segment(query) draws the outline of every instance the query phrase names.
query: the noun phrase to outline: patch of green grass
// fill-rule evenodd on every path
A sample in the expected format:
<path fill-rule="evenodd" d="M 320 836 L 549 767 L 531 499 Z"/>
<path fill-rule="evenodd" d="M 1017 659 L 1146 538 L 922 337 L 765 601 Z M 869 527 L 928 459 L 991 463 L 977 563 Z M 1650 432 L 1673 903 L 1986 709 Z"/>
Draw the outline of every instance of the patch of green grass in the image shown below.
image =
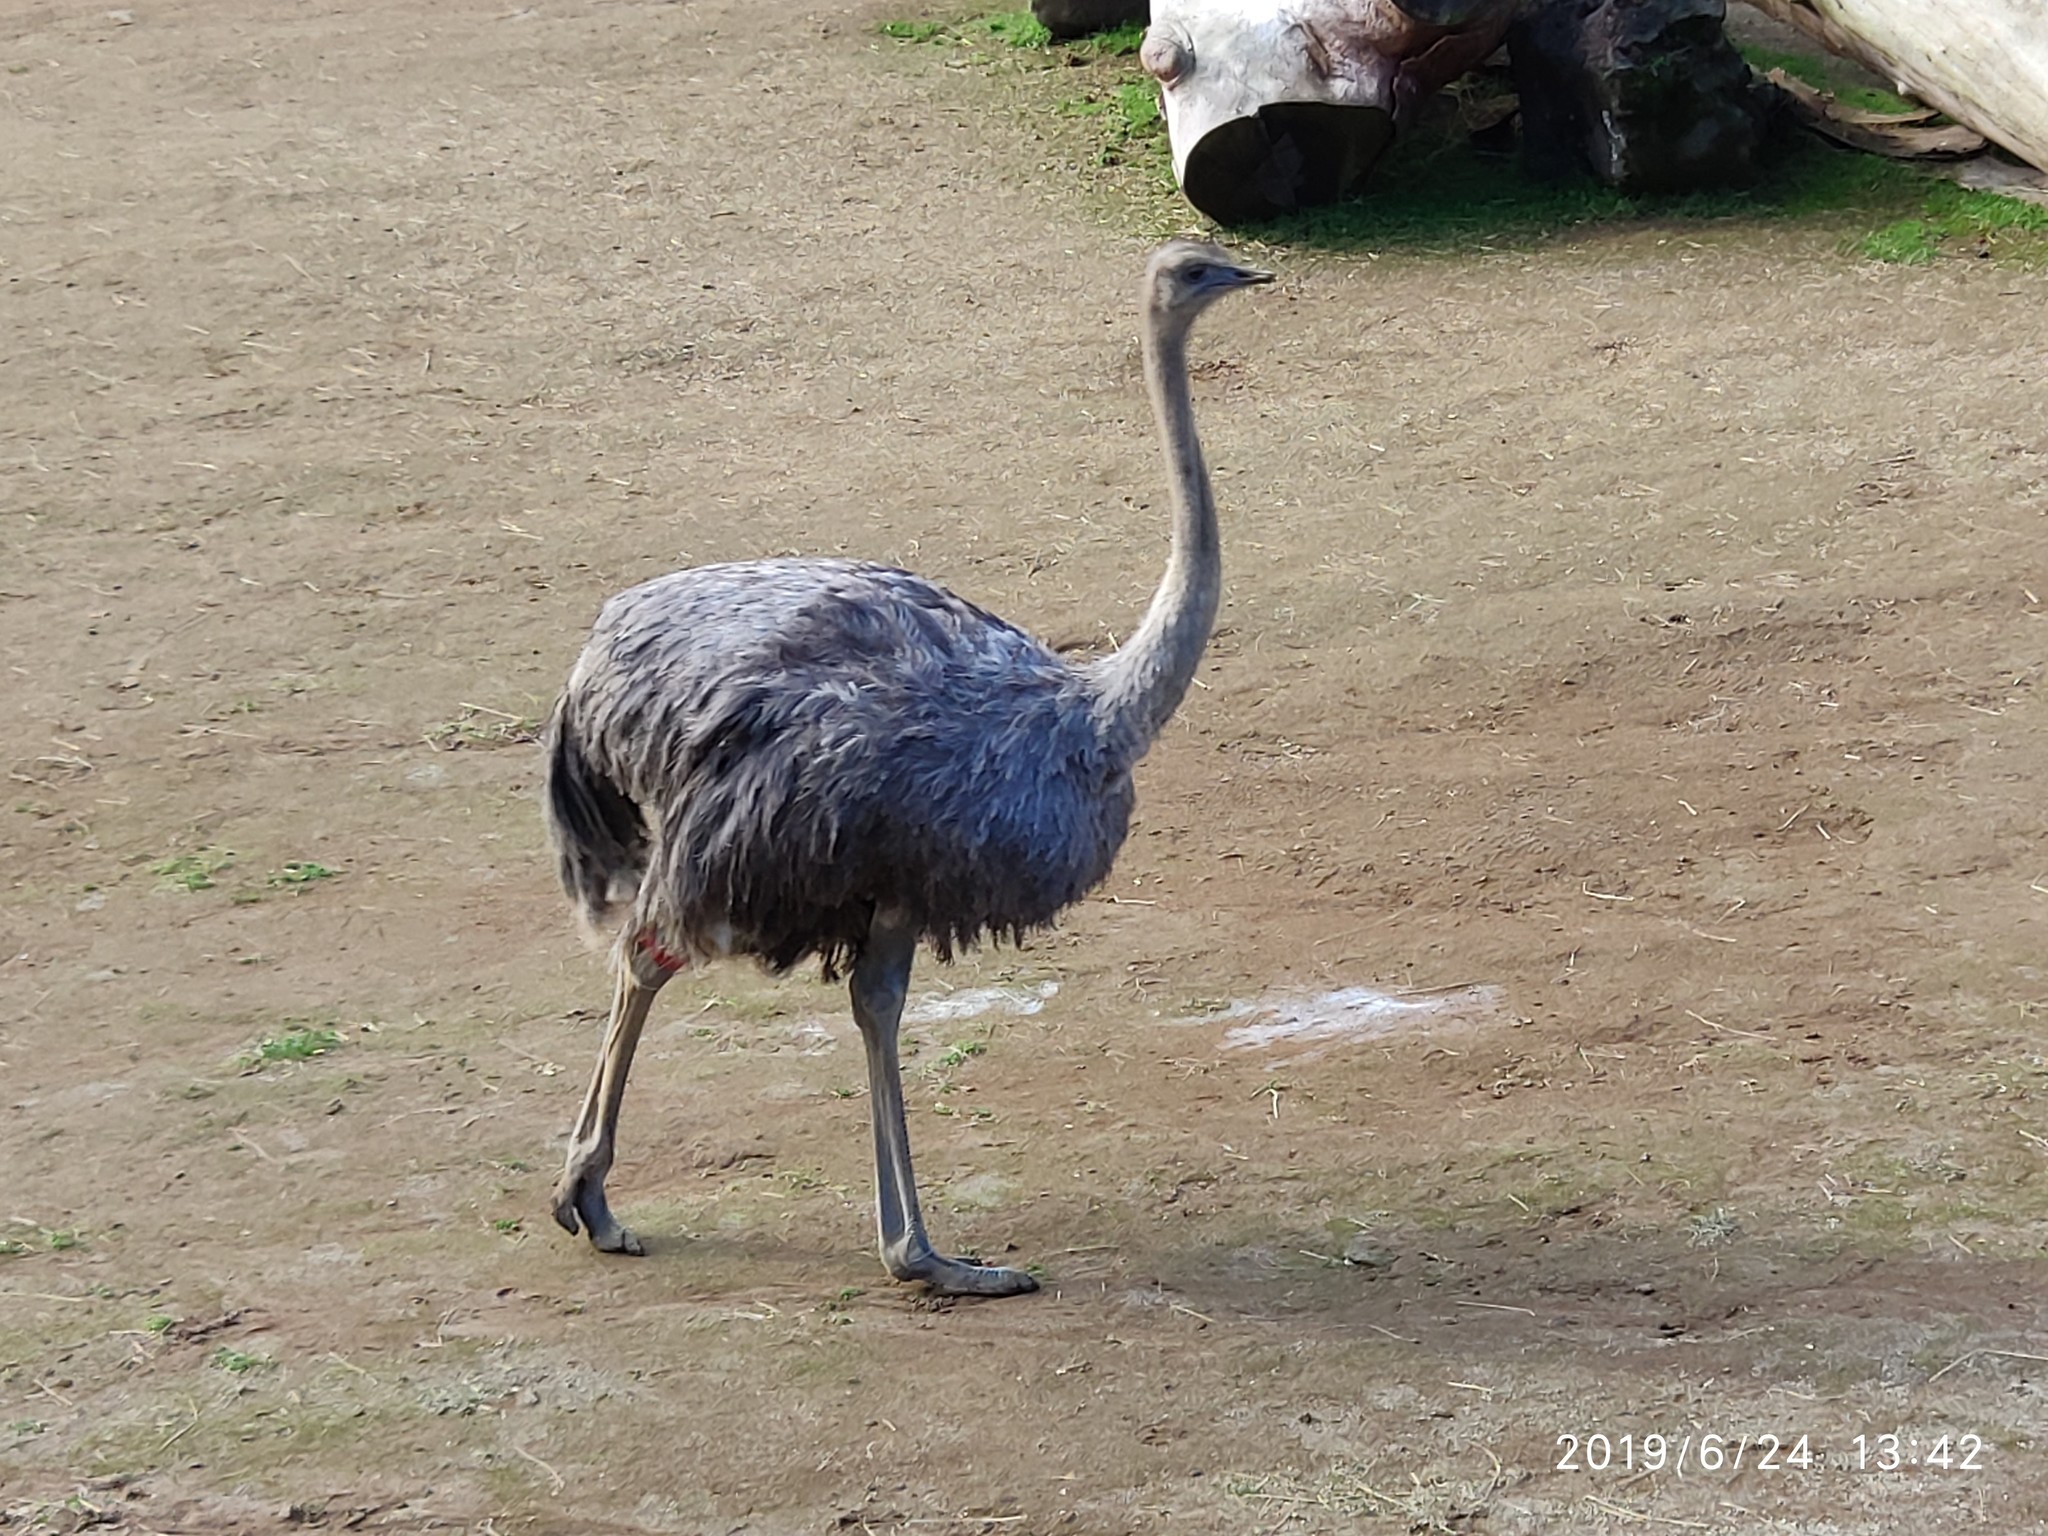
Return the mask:
<path fill-rule="evenodd" d="M 543 722 L 533 717 L 516 715 L 478 705 L 463 704 L 461 715 L 430 728 L 424 739 L 431 748 L 442 751 L 458 750 L 468 747 L 492 747 L 532 743 L 538 739 Z"/>
<path fill-rule="evenodd" d="M 1257 232 L 1269 241 L 1348 249 L 1446 254 L 1489 245 L 1527 245 L 1583 228 L 1651 224 L 1701 227 L 1744 220 L 1836 219 L 1853 227 L 1911 212 L 1936 182 L 1917 168 L 1804 140 L 1796 141 L 1752 187 L 1657 197 L 1630 197 L 1586 177 L 1546 182 L 1529 176 L 1515 157 L 1481 154 L 1460 131 L 1438 119 L 1388 150 L 1359 198 L 1266 223 Z"/>
<path fill-rule="evenodd" d="M 81 1246 L 84 1241 L 83 1235 L 75 1230 L 34 1227 L 35 1238 L 30 1239 L 0 1238 L 0 1257 L 15 1257 L 27 1255 L 40 1249 L 52 1252 L 65 1252 Z M 34 1224 L 22 1223 L 25 1227 Z"/>
<path fill-rule="evenodd" d="M 243 1060 L 246 1066 L 256 1067 L 275 1062 L 303 1061 L 321 1055 L 340 1046 L 341 1038 L 337 1031 L 323 1027 L 296 1027 L 276 1036 L 264 1037 Z"/>
<path fill-rule="evenodd" d="M 1926 221 L 1919 219 L 1906 219 L 1885 226 L 1861 238 L 1854 246 L 1858 254 L 1875 261 L 1900 265 L 1930 265 L 1939 253 L 1938 241 Z"/>
<path fill-rule="evenodd" d="M 166 888 L 197 892 L 212 888 L 216 885 L 215 877 L 231 865 L 236 855 L 232 851 L 207 849 L 194 853 L 177 856 L 160 862 L 152 867 L 152 872 L 159 876 Z"/>
<path fill-rule="evenodd" d="M 978 1039 L 954 1042 L 942 1053 L 938 1061 L 938 1066 L 943 1069 L 950 1070 L 959 1066 L 969 1059 L 987 1053 L 987 1043 Z"/>
<path fill-rule="evenodd" d="M 495 1218 L 491 1223 L 492 1229 L 501 1234 L 514 1235 L 523 1232 L 523 1219 L 516 1217 Z"/>
<path fill-rule="evenodd" d="M 1887 224 L 1855 242 L 1856 253 L 1872 260 L 1905 265 L 1927 265 L 1946 253 L 2005 260 L 2031 266 L 2048 264 L 2048 208 L 1989 192 L 1968 190 L 1944 181 L 1929 186 L 1919 215 Z"/>
<path fill-rule="evenodd" d="M 19 1437 L 28 1437 L 42 1434 L 49 1428 L 45 1421 L 22 1419 L 10 1422 L 8 1428 L 10 1433 Z"/>
<path fill-rule="evenodd" d="M 176 1318 L 170 1314 L 158 1313 L 149 1316 L 144 1323 L 145 1330 L 153 1334 L 162 1335 L 168 1332 L 176 1323 Z"/>
<path fill-rule="evenodd" d="M 998 13 L 984 17 L 975 25 L 995 39 L 1015 48 L 1044 48 L 1052 42 L 1051 33 L 1029 10 Z"/>
<path fill-rule="evenodd" d="M 1115 82 L 1087 95 L 1062 98 L 1052 108 L 1059 116 L 1097 120 L 1098 143 L 1093 157 L 1097 166 L 1138 165 L 1170 177 L 1171 153 L 1156 87 L 1146 78 Z"/>
<path fill-rule="evenodd" d="M 949 40 L 968 43 L 991 43 L 1014 49 L 1044 49 L 1052 42 L 1051 34 L 1028 10 L 993 13 L 947 21 L 923 19 L 895 19 L 882 22 L 878 29 L 883 36 L 910 43 L 929 43 Z"/>
<path fill-rule="evenodd" d="M 1059 75 L 1062 85 L 1080 85 L 1082 94 L 1051 103 L 1059 116 L 1098 119 L 1099 139 L 1090 158 L 1096 167 L 1135 166 L 1155 181 L 1170 176 L 1171 159 L 1156 84 L 1138 68 L 1137 59 L 1146 28 L 1138 22 L 1059 42 L 1026 11 L 971 16 L 956 20 L 899 20 L 882 23 L 882 35 L 911 43 L 951 42 L 978 54 L 981 63 L 998 69 L 1014 63 L 1023 65 L 1022 74 L 1051 74 L 1047 66 L 1065 64 Z"/>
<path fill-rule="evenodd" d="M 236 1375 L 242 1375 L 273 1364 L 268 1357 L 244 1352 L 228 1346 L 220 1346 L 210 1358 L 209 1364 L 215 1368 Z"/>
<path fill-rule="evenodd" d="M 1083 36 L 1054 41 L 1050 32 L 1027 10 L 975 14 L 955 12 L 949 19 L 903 18 L 882 21 L 877 29 L 882 36 L 898 41 L 922 44 L 947 41 L 970 44 L 987 43 L 1020 50 L 1050 50 L 1083 59 L 1135 58 L 1142 45 L 1147 26 L 1141 22 L 1131 22 Z"/>
<path fill-rule="evenodd" d="M 1919 110 L 1916 104 L 1888 90 L 1862 85 L 1846 78 L 1842 66 L 1825 57 L 1744 45 L 1740 51 L 1753 70 L 1764 76 L 1775 68 L 1815 89 L 1827 92 L 1843 105 L 1863 110 L 1901 115 Z"/>
<path fill-rule="evenodd" d="M 337 871 L 313 861 L 287 861 L 281 869 L 272 872 L 267 878 L 267 884 L 274 887 L 300 887 L 336 877 Z"/>
<path fill-rule="evenodd" d="M 882 35 L 896 40 L 920 43 L 929 42 L 946 35 L 947 29 L 943 23 L 929 21 L 891 20 L 882 23 L 879 29 Z"/>
<path fill-rule="evenodd" d="M 1108 58 L 1131 57 L 1137 55 L 1142 45 L 1147 26 L 1140 22 L 1132 22 L 1067 41 L 1063 46 L 1068 50 L 1079 55 Z"/>
<path fill-rule="evenodd" d="M 1545 183 L 1528 177 L 1513 158 L 1483 155 L 1457 134 L 1418 132 L 1388 151 L 1359 198 L 1259 226 L 1256 233 L 1267 242 L 1362 250 L 1449 254 L 1492 245 L 1522 246 L 1588 228 L 1660 225 L 1680 229 L 1739 231 L 1742 223 L 1800 221 L 1840 230 L 1845 251 L 1876 260 L 1924 264 L 1942 255 L 1976 255 L 2027 267 L 2048 264 L 2048 209 L 1993 193 L 1966 191 L 1920 167 L 1844 150 L 1805 137 L 1787 146 L 1752 187 L 1660 197 L 1630 197 L 1587 179 Z"/>
<path fill-rule="evenodd" d="M 1740 46 L 1739 51 L 1745 60 L 1758 75 L 1766 75 L 1773 69 L 1781 70 L 1789 76 L 1817 89 L 1830 90 L 1827 67 L 1822 59 L 1806 54 L 1786 52 L 1759 46 Z"/>
<path fill-rule="evenodd" d="M 1126 82 L 1118 86 L 1115 99 L 1118 114 L 1128 135 L 1164 132 L 1164 117 L 1157 89 L 1148 82 Z"/>

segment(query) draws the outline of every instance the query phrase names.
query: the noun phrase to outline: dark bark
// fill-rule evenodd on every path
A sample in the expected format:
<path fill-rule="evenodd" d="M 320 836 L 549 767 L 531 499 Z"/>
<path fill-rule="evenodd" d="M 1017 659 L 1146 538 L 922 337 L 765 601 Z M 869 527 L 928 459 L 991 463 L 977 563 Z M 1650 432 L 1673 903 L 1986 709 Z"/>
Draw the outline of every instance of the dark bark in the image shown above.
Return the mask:
<path fill-rule="evenodd" d="M 1146 22 L 1149 18 L 1149 0 L 1031 0 L 1034 17 L 1057 38 L 1069 38 L 1109 29 L 1132 22 Z"/>
<path fill-rule="evenodd" d="M 1508 34 L 1508 44 L 1521 104 L 1525 158 L 1533 174 L 1556 177 L 1584 167 L 1613 187 L 1631 193 L 1671 192 L 1748 182 L 1759 168 L 1770 112 L 1768 99 L 1723 31 L 1725 0 L 1534 0 Z"/>

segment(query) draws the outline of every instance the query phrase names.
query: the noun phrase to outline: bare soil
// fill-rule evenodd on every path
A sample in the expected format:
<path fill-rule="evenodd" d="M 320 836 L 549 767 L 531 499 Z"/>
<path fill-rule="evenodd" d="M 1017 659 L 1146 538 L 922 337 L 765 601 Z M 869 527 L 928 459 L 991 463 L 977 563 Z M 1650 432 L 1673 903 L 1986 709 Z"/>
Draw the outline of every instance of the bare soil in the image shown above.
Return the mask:
<path fill-rule="evenodd" d="M 1228 606 L 1199 687 L 1143 771 L 1139 822 L 1112 882 L 1051 936 L 918 975 L 912 1129 L 940 1243 L 1043 1268 L 1038 1297 L 937 1305 L 887 1281 L 874 1255 L 860 1056 L 838 990 L 729 966 L 666 992 L 629 1096 L 614 1200 L 651 1254 L 603 1259 L 547 1222 L 548 1193 L 606 996 L 544 857 L 531 735 L 603 595 L 675 565 L 789 550 L 908 563 L 1062 644 L 1107 645 L 1142 611 L 1163 550 L 1161 479 L 1138 385 L 1130 293 L 1145 241 L 1107 219 L 1054 128 L 1033 131 L 990 76 L 877 37 L 875 4 L 87 4 L 24 0 L 0 24 L 0 662 L 5 662 L 0 934 L 0 1525 L 27 1530 L 624 1532 L 2023 1531 L 2048 1526 L 2047 1056 L 2045 275 L 1971 262 L 1876 268 L 1800 224 L 1644 226 L 1438 261 L 1266 251 L 1285 281 L 1205 325 L 1198 402 L 1227 518 Z M 1233 1049 L 1230 1005 L 1274 994 L 1474 986 L 1496 1002 L 1381 1032 Z"/>

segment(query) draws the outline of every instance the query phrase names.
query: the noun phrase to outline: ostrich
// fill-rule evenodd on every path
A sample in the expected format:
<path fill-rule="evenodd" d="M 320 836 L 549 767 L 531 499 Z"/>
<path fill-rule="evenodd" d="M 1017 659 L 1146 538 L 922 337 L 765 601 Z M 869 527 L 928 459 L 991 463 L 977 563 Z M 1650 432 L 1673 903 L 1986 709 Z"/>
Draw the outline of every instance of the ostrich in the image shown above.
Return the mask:
<path fill-rule="evenodd" d="M 609 1209 L 604 1188 L 631 1059 L 654 997 L 672 975 L 696 961 L 737 952 L 778 971 L 816 954 L 828 980 L 844 973 L 868 1065 L 881 1256 L 892 1275 L 942 1294 L 1004 1296 L 1037 1289 L 1029 1273 L 939 1255 L 926 1236 L 915 1188 L 898 1061 L 898 1024 L 919 939 L 948 960 L 956 947 L 1042 927 L 1104 879 L 1127 832 L 1134 767 L 1183 698 L 1212 628 L 1220 590 L 1220 537 L 1188 388 L 1186 341 L 1195 318 L 1223 293 L 1273 280 L 1208 244 L 1175 240 L 1151 255 L 1141 290 L 1144 371 L 1172 482 L 1172 532 L 1167 570 L 1139 630 L 1118 651 L 1075 667 L 1028 635 L 928 581 L 892 567 L 835 559 L 780 559 L 687 568 L 622 592 L 607 602 L 554 710 L 546 736 L 545 806 L 561 881 L 593 933 L 611 936 L 615 987 L 607 1031 L 555 1193 L 554 1218 L 604 1252 L 644 1252 Z"/>

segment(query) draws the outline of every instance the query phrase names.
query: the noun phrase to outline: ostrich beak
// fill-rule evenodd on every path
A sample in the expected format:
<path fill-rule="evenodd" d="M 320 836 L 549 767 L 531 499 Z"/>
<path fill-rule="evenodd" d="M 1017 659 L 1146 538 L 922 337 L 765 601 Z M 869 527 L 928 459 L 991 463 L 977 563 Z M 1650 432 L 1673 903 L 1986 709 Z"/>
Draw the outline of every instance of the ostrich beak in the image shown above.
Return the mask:
<path fill-rule="evenodd" d="M 1235 281 L 1242 286 L 1259 286 L 1271 284 L 1276 280 L 1276 274 L 1267 270 L 1239 267 L 1234 270 Z"/>

